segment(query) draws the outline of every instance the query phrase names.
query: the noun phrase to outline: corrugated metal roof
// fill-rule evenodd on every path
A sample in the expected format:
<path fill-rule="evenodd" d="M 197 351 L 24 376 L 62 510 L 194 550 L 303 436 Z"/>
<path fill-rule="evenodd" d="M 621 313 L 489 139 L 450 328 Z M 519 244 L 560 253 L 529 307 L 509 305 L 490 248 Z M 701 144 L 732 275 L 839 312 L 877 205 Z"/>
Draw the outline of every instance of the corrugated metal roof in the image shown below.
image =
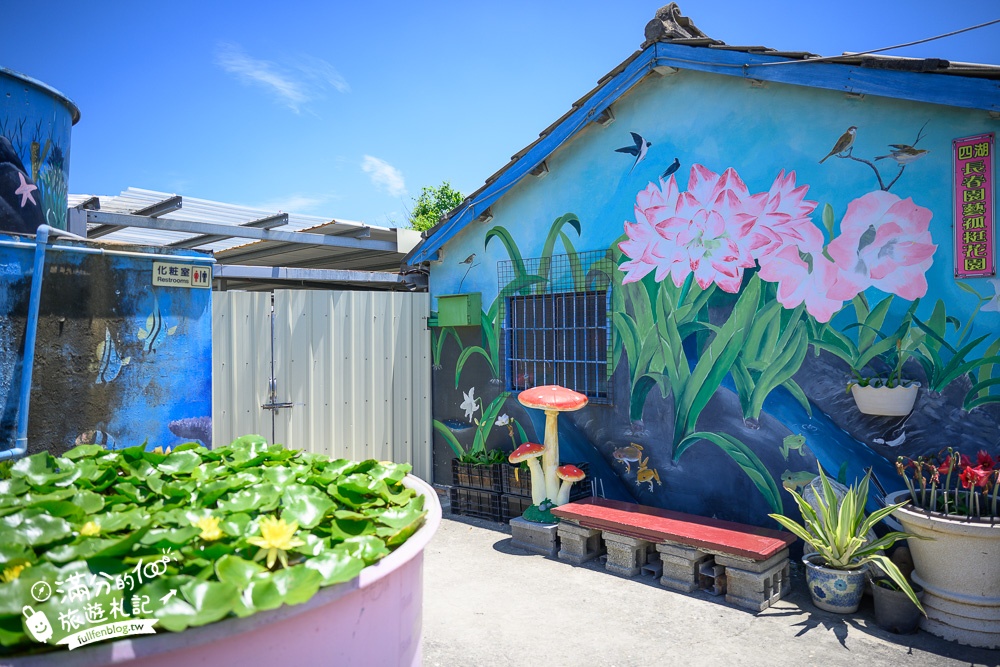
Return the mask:
<path fill-rule="evenodd" d="M 403 257 L 419 240 L 419 233 L 412 230 L 373 226 L 358 222 L 289 213 L 287 223 L 272 229 L 284 232 L 305 232 L 331 236 L 344 236 L 394 244 L 397 250 L 392 251 L 358 248 L 335 248 L 268 240 L 251 242 L 244 238 L 235 237 L 199 245 L 198 249 L 212 251 L 219 263 L 240 265 L 398 272 Z M 159 216 L 156 220 L 172 220 L 237 226 L 276 215 L 282 212 L 183 196 L 181 208 Z M 118 195 L 97 197 L 100 211 L 105 213 L 132 214 L 178 195 L 169 193 L 130 187 Z M 158 245 L 166 245 L 197 237 L 195 234 L 164 230 L 126 227 L 100 237 L 104 241 Z M 78 194 L 69 196 L 69 207 L 81 206 L 94 196 Z M 98 225 L 88 224 L 88 232 L 92 232 Z"/>

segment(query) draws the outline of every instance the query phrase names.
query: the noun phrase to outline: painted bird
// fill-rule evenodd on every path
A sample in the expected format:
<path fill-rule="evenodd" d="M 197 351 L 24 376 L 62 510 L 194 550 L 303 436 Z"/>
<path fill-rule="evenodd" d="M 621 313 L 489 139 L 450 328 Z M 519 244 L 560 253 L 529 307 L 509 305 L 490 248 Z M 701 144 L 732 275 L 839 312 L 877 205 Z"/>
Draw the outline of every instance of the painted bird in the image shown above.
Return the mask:
<path fill-rule="evenodd" d="M 857 126 L 850 126 L 847 130 L 837 141 L 832 149 L 824 158 L 819 161 L 822 164 L 825 160 L 834 155 L 839 155 L 851 149 L 855 140 L 857 130 Z"/>
<path fill-rule="evenodd" d="M 629 172 L 630 174 L 640 161 L 644 159 L 650 146 L 652 146 L 651 142 L 647 141 L 640 135 L 634 132 L 630 132 L 635 144 L 634 146 L 627 146 L 615 150 L 615 152 L 627 153 L 636 157 Z"/>
<path fill-rule="evenodd" d="M 660 178 L 661 180 L 665 180 L 679 169 L 680 165 L 679 159 L 675 157 L 673 162 L 667 168 L 663 173 Z"/>
<path fill-rule="evenodd" d="M 922 149 L 917 149 L 910 145 L 894 144 L 890 144 L 891 149 L 890 154 L 874 157 L 876 161 L 888 158 L 891 158 L 901 165 L 905 165 L 915 161 L 927 155 L 930 151 Z"/>
<path fill-rule="evenodd" d="M 471 253 L 467 258 L 460 262 L 459 263 L 459 264 L 466 265 L 472 264 L 476 256 L 476 253 Z"/>

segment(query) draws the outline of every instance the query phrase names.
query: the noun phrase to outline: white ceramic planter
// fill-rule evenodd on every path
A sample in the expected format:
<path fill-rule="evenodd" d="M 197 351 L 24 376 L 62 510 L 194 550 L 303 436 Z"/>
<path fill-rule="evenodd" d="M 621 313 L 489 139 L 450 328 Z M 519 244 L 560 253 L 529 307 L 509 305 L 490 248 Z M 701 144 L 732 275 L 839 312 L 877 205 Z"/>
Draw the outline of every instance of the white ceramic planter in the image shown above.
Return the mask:
<path fill-rule="evenodd" d="M 899 386 L 891 388 L 851 385 L 851 391 L 860 412 L 871 415 L 890 416 L 906 416 L 911 412 L 915 403 L 920 383 L 914 383 L 904 387 Z"/>
<path fill-rule="evenodd" d="M 64 650 L 20 658 L 0 658 L 0 667 L 175 667 L 179 665 L 210 665 L 214 667 L 268 665 L 283 667 L 325 665 L 421 665 L 423 550 L 440 525 L 441 509 L 436 493 L 431 486 L 410 474 L 403 483 L 425 497 L 426 523 L 395 551 L 377 563 L 364 569 L 354 580 L 322 589 L 306 603 L 257 613 L 245 618 L 233 618 L 176 633 L 164 632 L 150 636 L 100 643 L 68 652 Z"/>
<path fill-rule="evenodd" d="M 922 602 L 928 616 L 921 620 L 921 628 L 943 638 L 974 646 L 1000 649 L 1000 524 L 978 521 L 970 522 L 945 518 L 939 514 L 929 514 L 921 510 L 905 507 L 895 511 L 893 515 L 909 533 L 930 539 L 908 539 L 914 564 L 913 581 L 926 589 Z M 908 490 L 887 495 L 887 505 L 909 499 Z"/>

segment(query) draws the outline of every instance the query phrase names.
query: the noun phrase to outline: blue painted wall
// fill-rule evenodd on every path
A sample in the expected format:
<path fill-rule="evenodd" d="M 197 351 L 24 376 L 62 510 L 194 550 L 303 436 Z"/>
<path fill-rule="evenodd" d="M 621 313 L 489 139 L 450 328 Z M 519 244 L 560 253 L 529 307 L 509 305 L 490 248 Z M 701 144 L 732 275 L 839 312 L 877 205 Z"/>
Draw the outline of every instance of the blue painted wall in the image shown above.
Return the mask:
<path fill-rule="evenodd" d="M 188 263 L 205 255 L 194 251 L 115 245 L 114 249 L 149 254 L 133 256 L 60 251 L 50 248 L 46 256 L 29 421 L 29 452 L 48 450 L 55 454 L 81 443 L 99 443 L 113 449 L 142 444 L 167 447 L 196 439 L 211 447 L 211 290 L 153 286 L 153 261 Z M 0 403 L 3 407 L 2 431 L 6 440 L 12 441 L 16 420 L 25 324 L 35 245 L 17 246 L 17 237 L 0 234 L 0 263 L 3 273 L 0 283 Z M 90 249 L 98 246 L 58 241 L 55 246 Z"/>
<path fill-rule="evenodd" d="M 616 274 L 625 313 L 637 320 L 638 285 L 652 298 L 688 277 L 684 260 L 670 266 L 663 253 L 692 250 L 692 236 L 676 237 L 679 222 L 666 223 L 669 240 L 655 239 L 642 219 L 662 223 L 669 217 L 654 207 L 664 198 L 694 196 L 700 202 L 684 209 L 714 211 L 720 227 L 684 223 L 713 243 L 735 242 L 737 260 L 728 259 L 715 247 L 716 269 L 701 268 L 683 298 L 711 289 L 703 320 L 720 328 L 739 312 L 739 296 L 757 289 L 758 307 L 748 309 L 748 321 L 760 321 L 766 305 L 777 303 L 785 347 L 799 339 L 807 353 L 793 362 L 791 381 L 768 392 L 759 414 L 746 404 L 748 391 L 737 369 L 726 372 L 701 412 L 678 428 L 676 394 L 684 389 L 662 376 L 663 396 L 657 387 L 636 401 L 635 367 L 622 344 L 614 348 L 614 405 L 590 407 L 568 416 L 577 434 L 572 450 L 614 472 L 602 481 L 608 493 L 654 505 L 768 526 L 767 512 L 792 505 L 781 483 L 800 484 L 816 473 L 817 463 L 849 480 L 871 465 L 890 488 L 902 485 L 892 466 L 897 456 L 930 455 L 949 445 L 973 455 L 985 447 L 995 456 L 1000 434 L 997 388 L 970 391 L 975 383 L 1000 376 L 1000 365 L 987 362 L 996 353 L 1000 319 L 1000 279 L 953 280 L 951 141 L 998 129 L 988 112 L 873 96 L 851 97 L 837 92 L 769 82 L 759 88 L 740 78 L 682 70 L 666 77 L 652 74 L 614 103 L 615 122 L 606 128 L 590 123 L 548 158 L 545 178 L 525 177 L 491 206 L 491 223 L 472 222 L 445 244 L 429 275 L 432 296 L 479 290 L 485 312 L 500 290 L 496 264 L 511 259 L 508 247 L 486 236 L 491 229 L 505 228 L 523 258 L 539 257 L 554 220 L 572 212 L 581 228 L 562 227 L 576 252 L 607 250 L 624 269 Z M 923 382 L 915 410 L 907 419 L 862 416 L 845 390 L 852 371 L 844 359 L 829 350 L 831 337 L 856 340 L 861 329 L 852 299 L 860 289 L 870 308 L 892 295 L 879 337 L 895 332 L 911 308 L 919 321 L 943 333 L 943 346 L 914 324 L 910 342 L 941 351 L 941 365 L 927 369 L 915 357 L 904 365 L 906 376 Z M 489 360 L 490 338 L 481 329 L 436 330 L 434 393 L 434 419 L 472 422 L 483 413 L 467 414 L 469 390 L 487 407 L 505 388 Z M 779 214 L 768 223 L 773 232 L 784 212 L 805 238 L 779 234 L 771 249 L 740 236 L 741 215 L 761 216 L 760 200 Z M 634 465 L 626 473 L 621 451 L 638 443 L 663 484 L 637 485 Z M 943 385 L 932 378 L 954 356 L 950 348 L 986 336 L 964 356 L 977 364 Z M 516 418 L 533 442 L 543 436 L 511 395 L 498 412 Z M 692 368 L 707 354 L 708 335 L 686 340 L 685 359 Z M 436 481 L 449 482 L 444 464 L 454 454 L 439 435 L 435 447 Z M 880 270 L 857 270 L 858 247 L 880 250 L 867 261 L 885 260 Z M 857 128 L 852 148 L 821 161 L 851 126 Z M 490 428 L 488 445 L 510 448 L 512 442 L 506 428 Z M 634 145 L 633 132 L 649 143 L 641 160 L 619 149 Z M 729 204 L 704 201 L 712 185 L 735 200 Z M 677 158 L 680 167 L 664 181 L 659 178 Z M 882 370 L 877 363 L 861 370 L 866 376 Z M 869 226 L 883 235 L 871 240 L 864 236 Z M 760 220 L 746 226 L 747 234 L 760 231 Z M 783 263 L 769 260 L 787 247 Z M 754 356 L 743 343 L 741 360 Z M 461 261 L 475 253 L 472 269 Z M 688 436 L 710 432 L 716 440 Z M 894 144 L 916 149 L 901 154 Z M 644 246 L 656 252 L 641 259 Z M 569 252 L 558 242 L 555 253 Z"/>

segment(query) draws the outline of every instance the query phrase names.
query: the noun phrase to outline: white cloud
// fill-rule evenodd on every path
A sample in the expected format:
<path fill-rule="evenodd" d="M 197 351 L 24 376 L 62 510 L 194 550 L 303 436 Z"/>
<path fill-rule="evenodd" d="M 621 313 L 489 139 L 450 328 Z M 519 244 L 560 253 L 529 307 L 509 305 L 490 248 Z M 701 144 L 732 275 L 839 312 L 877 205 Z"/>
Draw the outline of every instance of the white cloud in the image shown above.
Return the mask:
<path fill-rule="evenodd" d="M 373 156 L 365 155 L 361 165 L 362 170 L 368 174 L 373 184 L 393 196 L 402 196 L 406 194 L 405 180 L 401 172 L 390 164 Z"/>
<path fill-rule="evenodd" d="M 289 213 L 307 215 L 324 215 L 325 213 L 318 211 L 318 207 L 330 201 L 333 197 L 327 196 L 313 196 L 295 193 L 282 197 L 253 204 L 252 207 L 269 211 L 279 211 Z"/>
<path fill-rule="evenodd" d="M 301 56 L 283 65 L 270 61 L 251 57 L 238 44 L 220 43 L 217 48 L 215 60 L 216 64 L 245 84 L 259 86 L 270 92 L 278 101 L 297 113 L 308 102 L 323 98 L 326 89 L 331 88 L 341 93 L 348 93 L 350 89 L 346 81 L 329 62 L 312 56 Z"/>

